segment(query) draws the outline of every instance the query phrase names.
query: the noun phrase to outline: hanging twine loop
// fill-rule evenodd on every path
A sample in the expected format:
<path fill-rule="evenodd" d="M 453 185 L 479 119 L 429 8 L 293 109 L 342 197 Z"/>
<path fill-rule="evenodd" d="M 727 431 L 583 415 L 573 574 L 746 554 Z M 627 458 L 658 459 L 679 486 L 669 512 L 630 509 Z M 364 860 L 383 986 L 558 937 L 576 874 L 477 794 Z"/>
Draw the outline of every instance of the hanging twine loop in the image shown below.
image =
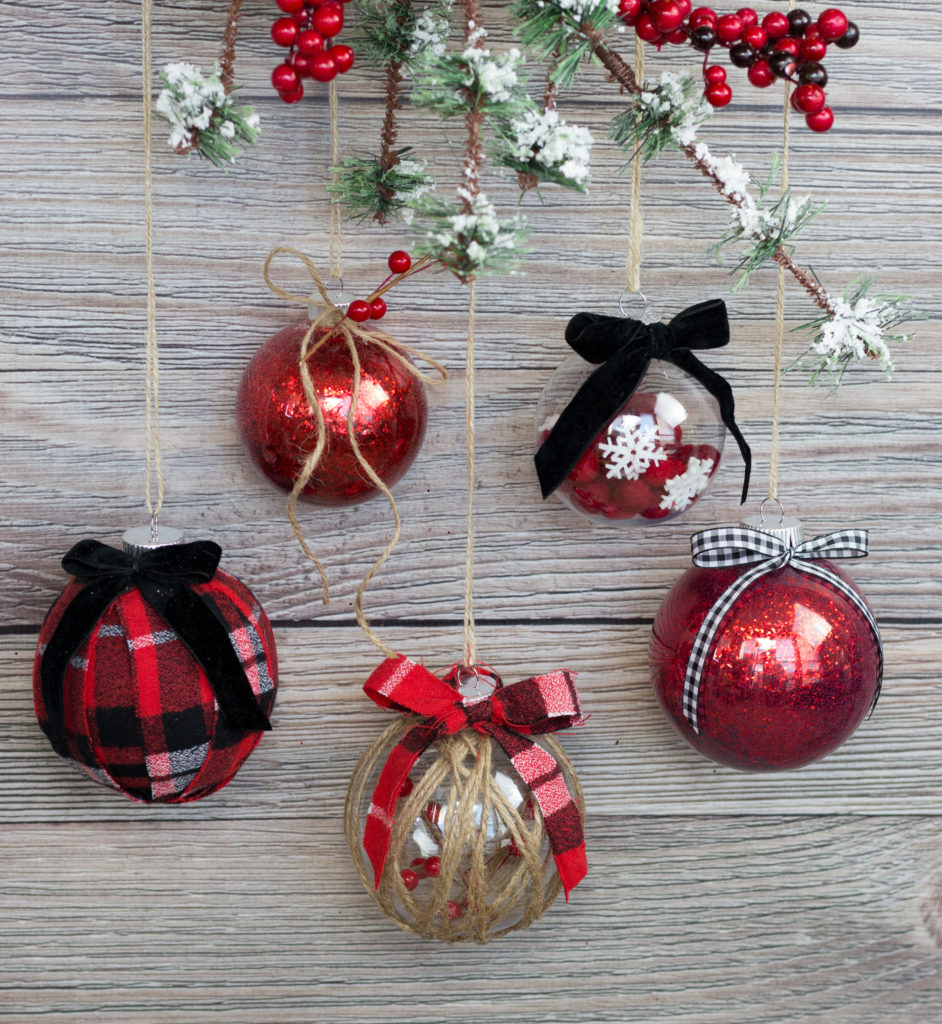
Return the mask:
<path fill-rule="evenodd" d="M 641 207 L 641 195 L 643 160 L 639 146 L 634 153 L 631 165 L 631 190 L 628 247 L 626 266 L 626 292 L 631 293 L 641 293 L 641 269 L 642 257 L 643 217 Z M 635 76 L 638 82 L 643 82 L 644 74 L 644 41 L 639 37 L 635 39 Z"/>
<path fill-rule="evenodd" d="M 145 250 L 147 290 L 146 375 L 145 396 L 145 503 L 150 516 L 151 540 L 156 542 L 158 538 L 157 522 L 164 498 L 164 486 L 161 457 L 159 389 L 159 349 L 156 322 L 156 298 L 153 247 L 153 201 L 151 93 L 152 71 L 151 48 L 152 22 L 152 0 L 142 0 L 142 101 L 144 157 Z M 153 493 L 156 483 L 156 501 Z"/>
<path fill-rule="evenodd" d="M 306 540 L 297 517 L 296 506 L 300 496 L 314 475 L 326 448 L 327 430 L 310 371 L 310 362 L 328 339 L 340 337 L 346 344 L 353 368 L 352 397 L 347 416 L 347 434 L 352 451 L 365 476 L 385 498 L 393 514 L 394 530 L 391 541 L 360 583 L 355 600 L 356 620 L 366 635 L 388 658 L 396 654 L 373 632 L 363 611 L 363 600 L 367 588 L 397 545 L 401 534 L 401 521 L 397 505 L 389 489 L 364 456 L 356 438 L 355 425 L 361 381 L 361 367 L 357 346 L 358 341 L 372 344 L 397 361 L 411 374 L 424 384 L 430 385 L 444 382 L 449 377 L 443 365 L 414 347 L 403 344 L 375 327 L 353 323 L 329 296 L 326 285 L 312 260 L 301 252 L 289 247 L 277 247 L 270 252 L 264 264 L 264 279 L 271 292 L 287 301 L 321 309 L 304 334 L 299 359 L 299 370 L 305 397 L 317 425 L 317 441 L 306 458 L 289 496 L 288 513 L 294 536 L 307 557 L 316 568 L 322 581 L 323 603 L 329 604 L 329 583 L 322 564 Z M 271 276 L 271 265 L 276 258 L 287 254 L 300 261 L 309 273 L 318 293 L 313 297 L 290 292 L 275 284 Z M 419 260 L 408 270 L 368 296 L 371 301 L 429 264 L 429 260 Z M 413 357 L 433 367 L 434 374 L 423 373 L 413 362 Z"/>

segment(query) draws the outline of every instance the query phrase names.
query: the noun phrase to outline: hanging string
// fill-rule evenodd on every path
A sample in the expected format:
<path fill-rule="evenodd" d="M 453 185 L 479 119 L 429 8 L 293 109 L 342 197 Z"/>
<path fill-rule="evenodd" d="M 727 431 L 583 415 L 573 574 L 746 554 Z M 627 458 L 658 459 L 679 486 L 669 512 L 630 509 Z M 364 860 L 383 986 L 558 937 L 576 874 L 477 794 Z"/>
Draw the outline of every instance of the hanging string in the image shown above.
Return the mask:
<path fill-rule="evenodd" d="M 397 545 L 401 535 L 401 520 L 396 502 L 388 488 L 364 456 L 357 440 L 355 426 L 362 371 L 356 344 L 357 338 L 377 346 L 426 385 L 436 383 L 438 378 L 422 373 L 409 357 L 414 357 L 428 363 L 443 381 L 447 379 L 447 372 L 441 364 L 414 348 L 403 344 L 376 328 L 362 324 L 354 325 L 330 298 L 325 284 L 312 261 L 302 253 L 287 246 L 270 251 L 264 266 L 264 280 L 273 293 L 289 301 L 319 307 L 321 311 L 308 328 L 302 341 L 300 356 L 300 374 L 305 397 L 317 423 L 317 439 L 289 495 L 288 514 L 294 535 L 305 554 L 316 568 L 321 580 L 324 605 L 329 604 L 329 584 L 323 565 L 306 540 L 297 517 L 297 502 L 316 471 L 327 444 L 326 426 L 310 372 L 310 361 L 329 338 L 342 337 L 349 352 L 353 373 L 351 403 L 347 413 L 347 437 L 360 469 L 386 500 L 393 514 L 394 528 L 392 539 L 360 583 L 354 603 L 356 620 L 370 641 L 388 657 L 395 657 L 396 653 L 378 637 L 371 627 L 363 609 L 363 601 L 367 588 Z M 282 254 L 297 257 L 307 269 L 320 297 L 312 297 L 288 292 L 273 282 L 270 270 L 273 260 Z M 429 260 L 420 260 L 406 273 L 399 276 L 370 295 L 372 301 L 406 278 L 424 269 Z"/>
<path fill-rule="evenodd" d="M 157 540 L 157 519 L 163 503 L 164 491 L 161 457 L 159 413 L 159 354 L 156 321 L 156 299 L 153 254 L 152 146 L 151 139 L 151 87 L 152 77 L 151 52 L 152 0 L 142 0 L 142 93 L 144 148 L 145 242 L 147 285 L 147 317 L 145 415 L 145 461 L 146 471 L 145 494 L 146 506 L 151 518 L 152 540 Z M 153 497 L 153 485 L 156 480 L 156 502 Z"/>
<path fill-rule="evenodd" d="M 643 160 L 639 146 L 633 155 L 631 170 L 631 189 L 628 250 L 626 268 L 626 292 L 637 293 L 641 290 L 640 279 L 642 255 L 643 220 L 641 205 L 642 168 Z M 644 82 L 644 41 L 636 35 L 635 44 L 635 75 L 638 82 Z"/>
<path fill-rule="evenodd" d="M 329 253 L 329 269 L 332 277 L 341 279 L 343 270 L 342 255 L 343 242 L 342 231 L 342 211 L 339 203 L 330 203 Z M 339 164 L 339 124 L 338 91 L 336 78 L 329 83 L 329 113 L 330 121 L 332 182 L 335 187 L 339 186 L 340 173 Z"/>
<path fill-rule="evenodd" d="M 473 500 L 475 452 L 475 365 L 474 334 L 476 291 L 476 280 L 472 277 L 469 283 L 469 304 L 465 388 L 467 481 L 468 491 L 465 581 L 464 638 L 467 666 L 473 667 L 476 660 L 476 637 L 473 606 L 473 571 L 474 567 Z"/>
<path fill-rule="evenodd" d="M 779 425 L 781 401 L 781 385 L 785 324 L 785 267 L 780 264 L 778 273 L 776 313 L 772 426 L 770 454 L 768 498 L 777 501 L 778 489 L 779 449 Z M 791 98 L 792 84 L 786 78 L 783 105 L 783 149 L 781 173 L 781 190 L 783 194 L 787 191 L 789 183 L 788 170 L 789 159 Z M 794 10 L 795 0 L 790 0 L 789 7 Z"/>

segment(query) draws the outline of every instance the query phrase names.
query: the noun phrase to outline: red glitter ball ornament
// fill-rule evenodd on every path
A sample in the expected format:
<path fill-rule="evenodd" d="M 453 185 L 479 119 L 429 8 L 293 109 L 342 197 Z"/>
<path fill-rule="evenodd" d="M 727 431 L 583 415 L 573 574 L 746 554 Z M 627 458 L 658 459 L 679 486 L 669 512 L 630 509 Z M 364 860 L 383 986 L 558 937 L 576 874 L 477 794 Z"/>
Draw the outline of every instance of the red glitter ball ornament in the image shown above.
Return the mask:
<path fill-rule="evenodd" d="M 300 349 L 311 322 L 301 321 L 277 333 L 257 351 L 243 375 L 237 401 L 237 416 L 241 440 L 252 461 L 276 485 L 290 492 L 318 438 L 318 423 L 305 397 L 300 370 Z M 400 480 L 414 461 L 424 437 L 427 420 L 427 399 L 423 383 L 407 368 L 408 356 L 402 361 L 355 333 L 354 340 L 362 372 L 353 429 L 362 455 L 388 487 Z M 350 443 L 347 420 L 353 393 L 353 365 L 347 342 L 338 333 L 320 344 L 309 358 L 309 370 L 328 435 L 325 450 L 301 497 L 316 504 L 337 506 L 360 502 L 379 492 L 365 476 Z M 327 332 L 319 329 L 318 338 Z"/>
<path fill-rule="evenodd" d="M 684 713 L 683 695 L 688 663 L 698 630 L 726 589 L 755 565 L 742 565 L 732 568 L 690 568 L 671 590 L 655 618 L 650 645 L 651 675 L 657 699 L 672 724 L 688 743 L 714 761 L 745 771 L 776 771 L 798 768 L 830 754 L 854 733 L 878 695 L 882 665 L 880 641 L 860 608 L 833 585 L 791 564 L 771 571 L 750 583 L 723 618 L 705 656 L 696 705 L 697 733 Z M 835 575 L 867 605 L 852 581 L 829 561 L 813 562 Z"/>

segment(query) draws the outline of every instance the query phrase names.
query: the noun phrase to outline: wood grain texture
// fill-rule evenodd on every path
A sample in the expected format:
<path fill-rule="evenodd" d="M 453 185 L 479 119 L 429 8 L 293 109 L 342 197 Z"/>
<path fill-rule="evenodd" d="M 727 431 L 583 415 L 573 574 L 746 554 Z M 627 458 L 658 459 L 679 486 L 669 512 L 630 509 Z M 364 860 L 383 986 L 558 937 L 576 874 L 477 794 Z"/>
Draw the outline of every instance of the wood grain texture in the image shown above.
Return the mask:
<path fill-rule="evenodd" d="M 562 99 L 562 114 L 596 134 L 593 187 L 585 198 L 550 190 L 524 204 L 532 226 L 525 275 L 479 285 L 476 593 L 482 655 L 510 679 L 561 665 L 576 670 L 590 722 L 562 737 L 587 792 L 590 878 L 532 929 L 477 950 L 432 947 L 381 920 L 350 867 L 339 824 L 346 782 L 359 754 L 389 719 L 359 691 L 377 656 L 352 623 L 352 596 L 391 528 L 380 504 L 302 516 L 335 586 L 328 609 L 287 525 L 283 500 L 246 463 L 231 414 L 242 369 L 259 344 L 300 314 L 266 292 L 260 266 L 271 246 L 288 242 L 327 262 L 327 95 L 287 108 L 269 90 L 271 0 L 246 0 L 236 73 L 263 119 L 263 144 L 228 174 L 172 156 L 155 126 L 155 233 L 168 523 L 213 536 L 274 618 L 283 668 L 275 725 L 231 786 L 201 805 L 139 808 L 73 774 L 49 749 L 33 720 L 29 675 L 38 623 L 63 584 L 59 558 L 81 536 L 113 541 L 142 520 L 144 287 L 138 4 L 132 0 L 4 0 L 0 8 L 0 719 L 0 1022 L 99 1020 L 103 1024 L 502 1024 L 525 1019 L 536 1024 L 936 1024 L 942 1015 L 942 691 L 942 581 L 942 370 L 939 365 L 942 264 L 942 80 L 937 71 L 942 11 L 902 0 L 877 0 L 848 10 L 865 32 L 859 48 L 827 56 L 837 128 L 822 138 L 797 127 L 792 134 L 791 183 L 829 205 L 798 240 L 797 255 L 835 292 L 868 271 L 887 292 L 908 292 L 926 315 L 889 385 L 870 367 L 856 368 L 835 398 L 787 377 L 783 409 L 781 495 L 812 532 L 853 524 L 871 528 L 872 555 L 853 569 L 885 628 L 888 679 L 877 714 L 832 758 L 794 774 L 749 777 L 706 763 L 675 737 L 652 701 L 645 662 L 650 619 L 689 558 L 689 533 L 738 518 L 739 466 L 731 452 L 711 493 L 681 520 L 629 533 L 588 528 L 558 503 L 542 504 L 529 467 L 535 400 L 565 353 L 563 326 L 579 308 L 613 311 L 623 287 L 628 185 L 605 128 L 622 101 L 594 68 Z M 387 328 L 448 364 L 453 379 L 435 392 L 424 452 L 395 492 L 404 518 L 403 543 L 366 598 L 375 625 L 392 645 L 437 667 L 460 653 L 464 525 L 463 386 L 464 289 L 428 274 L 392 293 Z M 757 496 L 768 464 L 775 272 L 761 271 L 743 292 L 706 252 L 726 224 L 724 206 L 679 157 L 666 156 L 645 171 L 645 288 L 666 314 L 715 295 L 729 304 L 734 344 L 709 360 L 735 383 L 739 421 L 754 447 Z M 738 84 L 734 102 L 704 134 L 716 153 L 732 152 L 760 179 L 779 140 L 780 92 Z M 210 63 L 221 36 L 226 4 L 155 0 L 154 59 Z M 408 244 L 405 234 L 360 224 L 345 231 L 345 280 L 356 295 L 379 282 L 389 250 Z M 342 143 L 353 151 L 379 134 L 380 80 L 359 68 L 341 82 Z M 407 110 L 402 139 L 416 141 L 445 185 L 453 179 L 459 133 Z M 510 43 L 504 0 L 483 4 L 496 47 Z M 518 201 L 513 181 L 488 181 L 488 194 L 508 213 Z M 812 315 L 804 296 L 790 288 L 786 313 L 792 326 Z M 56 27 L 55 59 L 37 53 L 37 25 Z M 684 64 L 668 52 L 649 58 L 650 73 Z M 787 358 L 800 355 L 801 339 L 789 336 Z"/>

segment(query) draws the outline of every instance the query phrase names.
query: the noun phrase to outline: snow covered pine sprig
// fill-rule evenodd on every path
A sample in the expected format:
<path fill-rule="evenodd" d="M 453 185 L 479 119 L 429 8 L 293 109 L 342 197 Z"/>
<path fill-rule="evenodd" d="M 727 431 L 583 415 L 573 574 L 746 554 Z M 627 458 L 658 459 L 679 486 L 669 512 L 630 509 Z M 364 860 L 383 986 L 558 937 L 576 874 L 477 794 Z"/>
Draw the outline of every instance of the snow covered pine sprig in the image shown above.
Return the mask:
<path fill-rule="evenodd" d="M 498 143 L 494 154 L 495 162 L 518 172 L 531 188 L 542 182 L 558 184 L 582 192 L 586 190 L 590 172 L 590 155 L 593 139 L 589 130 L 580 126 L 567 124 L 555 109 L 539 110 L 535 108 L 525 111 L 517 117 L 499 122 L 497 126 Z"/>
<path fill-rule="evenodd" d="M 190 63 L 179 62 L 166 65 L 160 74 L 163 89 L 156 100 L 155 111 L 172 125 L 168 143 L 178 153 L 198 152 L 218 167 L 233 163 L 246 146 L 255 144 L 260 134 L 259 118 L 251 107 L 237 104 L 231 92 L 227 94 L 221 79 L 219 63 L 214 64 L 212 73 L 206 78 L 200 69 Z"/>

